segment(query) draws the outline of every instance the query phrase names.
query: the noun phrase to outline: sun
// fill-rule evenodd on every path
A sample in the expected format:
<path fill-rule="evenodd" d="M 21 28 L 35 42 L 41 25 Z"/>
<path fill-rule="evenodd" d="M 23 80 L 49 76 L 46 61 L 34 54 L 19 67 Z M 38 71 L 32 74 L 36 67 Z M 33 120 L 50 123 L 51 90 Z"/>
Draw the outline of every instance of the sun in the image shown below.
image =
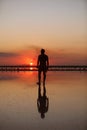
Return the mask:
<path fill-rule="evenodd" d="M 29 65 L 31 66 L 30 69 L 31 70 L 33 70 L 33 66 L 32 68 L 33 62 L 30 62 Z"/>
<path fill-rule="evenodd" d="M 35 67 L 34 68 L 35 64 L 35 59 L 31 58 L 26 58 L 26 63 L 29 67 L 30 72 L 31 71 L 34 71 Z"/>
<path fill-rule="evenodd" d="M 28 63 L 30 64 L 31 67 L 33 64 L 33 62 Z"/>
<path fill-rule="evenodd" d="M 27 64 L 31 66 L 35 63 L 34 62 L 33 59 L 29 58 L 26 58 L 25 60 L 26 64 Z"/>

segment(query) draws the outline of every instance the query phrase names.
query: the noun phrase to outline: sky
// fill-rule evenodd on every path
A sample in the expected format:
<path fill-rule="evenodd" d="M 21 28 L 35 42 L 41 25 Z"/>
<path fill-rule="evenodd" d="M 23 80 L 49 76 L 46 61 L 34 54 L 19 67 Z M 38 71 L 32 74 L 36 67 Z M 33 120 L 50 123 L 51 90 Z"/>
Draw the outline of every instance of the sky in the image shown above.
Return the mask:
<path fill-rule="evenodd" d="M 87 21 L 86 16 L 86 11 L 87 1 L 85 0 L 0 0 L 0 64 L 27 64 L 31 62 L 35 63 L 36 64 L 38 54 L 40 53 L 40 48 L 44 48 L 49 56 L 50 60 L 50 64 L 87 64 L 87 38 L 86 25 Z"/>

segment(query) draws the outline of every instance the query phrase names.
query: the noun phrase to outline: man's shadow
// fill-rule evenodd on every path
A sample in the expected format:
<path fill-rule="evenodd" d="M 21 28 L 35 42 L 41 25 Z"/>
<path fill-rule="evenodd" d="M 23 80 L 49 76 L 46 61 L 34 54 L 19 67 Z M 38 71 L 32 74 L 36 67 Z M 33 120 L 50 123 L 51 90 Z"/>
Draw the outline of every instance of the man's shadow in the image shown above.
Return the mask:
<path fill-rule="evenodd" d="M 45 114 L 48 110 L 49 106 L 49 100 L 46 94 L 46 88 L 44 83 L 43 86 L 43 93 L 42 90 L 41 85 L 39 83 L 38 90 L 38 94 L 37 105 L 38 111 L 40 114 L 42 119 L 45 118 Z"/>

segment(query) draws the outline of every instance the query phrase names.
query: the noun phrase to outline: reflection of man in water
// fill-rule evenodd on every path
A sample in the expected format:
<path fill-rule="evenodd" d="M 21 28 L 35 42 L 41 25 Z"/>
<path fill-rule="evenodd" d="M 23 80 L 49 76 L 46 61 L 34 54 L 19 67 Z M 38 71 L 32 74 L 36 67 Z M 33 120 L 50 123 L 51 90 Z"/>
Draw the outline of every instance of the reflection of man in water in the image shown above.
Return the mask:
<path fill-rule="evenodd" d="M 46 88 L 44 86 L 43 95 L 41 95 L 41 89 L 39 85 L 38 92 L 38 97 L 37 102 L 38 112 L 41 113 L 41 118 L 44 118 L 45 117 L 45 113 L 48 111 L 49 101 L 46 95 Z"/>
<path fill-rule="evenodd" d="M 38 80 L 39 80 L 38 84 L 42 83 L 41 82 L 41 73 L 43 70 L 43 83 L 45 83 L 46 77 L 46 73 L 48 69 L 49 64 L 49 60 L 47 55 L 43 53 L 45 53 L 45 50 L 43 49 L 41 49 L 41 53 L 38 57 L 37 65 L 38 69 Z"/>

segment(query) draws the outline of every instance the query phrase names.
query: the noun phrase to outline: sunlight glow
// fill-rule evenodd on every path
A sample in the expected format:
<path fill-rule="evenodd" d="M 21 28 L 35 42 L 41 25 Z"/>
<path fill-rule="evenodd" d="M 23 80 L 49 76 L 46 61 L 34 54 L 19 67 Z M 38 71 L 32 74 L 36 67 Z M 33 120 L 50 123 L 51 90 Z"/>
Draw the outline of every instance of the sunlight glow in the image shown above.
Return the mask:
<path fill-rule="evenodd" d="M 30 63 L 31 67 L 33 64 L 31 61 Z"/>
<path fill-rule="evenodd" d="M 33 62 L 28 63 L 30 64 L 31 67 L 33 64 Z M 31 68 L 30 66 L 30 70 L 33 70 L 32 66 Z"/>

